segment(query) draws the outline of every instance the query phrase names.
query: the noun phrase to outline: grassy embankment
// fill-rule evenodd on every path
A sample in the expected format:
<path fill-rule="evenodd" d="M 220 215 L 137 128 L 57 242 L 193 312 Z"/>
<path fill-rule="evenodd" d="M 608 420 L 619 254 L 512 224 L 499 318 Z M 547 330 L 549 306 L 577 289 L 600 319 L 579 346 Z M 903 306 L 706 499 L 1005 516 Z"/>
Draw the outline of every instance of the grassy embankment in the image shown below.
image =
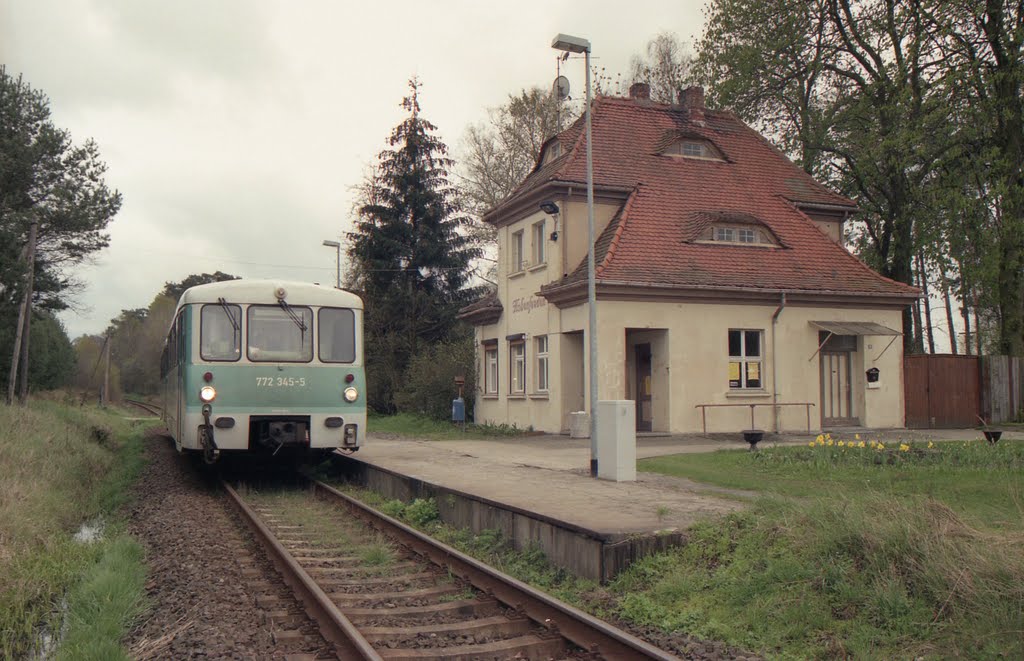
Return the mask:
<path fill-rule="evenodd" d="M 66 406 L 52 402 L 36 402 L 27 408 L 0 406 L 0 625 L 0 658 L 23 658 L 45 650 L 48 658 L 105 659 L 126 658 L 119 643 L 131 618 L 141 608 L 144 578 L 141 547 L 123 532 L 123 527 L 113 516 L 141 466 L 141 430 L 131 428 L 115 414 L 90 407 Z M 102 521 L 102 538 L 90 543 L 74 540 L 82 523 Z M 41 641 L 60 638 L 59 647 Z"/>
<path fill-rule="evenodd" d="M 433 522 L 425 524 L 436 535 L 580 607 L 641 626 L 721 641 L 775 658 L 1024 658 L 1024 444 L 1007 441 L 990 447 L 982 442 L 875 446 L 867 439 L 849 439 L 852 443 L 823 438 L 814 446 L 680 455 L 642 460 L 638 469 L 762 493 L 746 511 L 692 527 L 687 546 L 640 561 L 602 589 L 545 566 L 541 553 L 511 553 L 495 535 L 471 536 Z M 408 505 L 377 503 L 401 516 Z"/>
<path fill-rule="evenodd" d="M 405 413 L 390 415 L 379 415 L 371 412 L 368 419 L 368 430 L 372 433 L 395 435 L 430 440 L 458 440 L 477 439 L 489 437 L 515 436 L 527 433 L 522 429 L 508 425 L 477 425 L 470 422 L 464 426 L 445 421 L 440 421 L 423 416 Z"/>

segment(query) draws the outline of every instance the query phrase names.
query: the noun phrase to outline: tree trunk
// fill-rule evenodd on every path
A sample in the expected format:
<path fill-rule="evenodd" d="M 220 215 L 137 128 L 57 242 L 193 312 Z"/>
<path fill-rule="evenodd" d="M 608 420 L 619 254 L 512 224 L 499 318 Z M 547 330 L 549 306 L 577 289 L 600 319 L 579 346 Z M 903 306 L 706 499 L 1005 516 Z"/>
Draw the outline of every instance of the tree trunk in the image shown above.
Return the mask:
<path fill-rule="evenodd" d="M 912 353 L 917 354 L 924 354 L 923 341 L 921 306 L 921 300 L 917 298 L 912 305 L 913 323 L 913 346 Z"/>
<path fill-rule="evenodd" d="M 938 262 L 939 266 L 940 280 L 940 286 L 942 290 L 945 308 L 951 351 L 953 355 L 958 355 L 958 346 L 957 337 L 953 320 L 949 282 L 946 272 L 944 262 L 940 259 Z"/>
<path fill-rule="evenodd" d="M 935 344 L 933 326 L 930 304 L 930 295 L 928 285 L 928 281 L 923 252 L 919 251 L 917 255 L 918 273 L 919 283 L 923 293 L 923 303 L 926 331 L 926 335 L 928 342 L 928 353 L 935 354 Z"/>
<path fill-rule="evenodd" d="M 16 390 L 18 369 L 21 355 L 21 348 L 22 336 L 27 303 L 27 293 L 23 298 L 19 306 L 19 311 L 14 340 L 12 358 L 8 379 L 8 386 L 6 396 L 6 402 L 9 406 L 13 404 Z"/>
<path fill-rule="evenodd" d="M 34 221 L 30 225 L 26 252 L 27 278 L 26 286 L 19 312 L 8 382 L 7 403 L 13 405 L 19 367 L 23 370 L 22 389 L 22 394 L 19 398 L 20 403 L 24 405 L 27 400 L 28 356 L 28 330 L 30 326 L 31 312 L 31 300 L 33 292 L 34 278 L 34 262 L 38 223 Z"/>

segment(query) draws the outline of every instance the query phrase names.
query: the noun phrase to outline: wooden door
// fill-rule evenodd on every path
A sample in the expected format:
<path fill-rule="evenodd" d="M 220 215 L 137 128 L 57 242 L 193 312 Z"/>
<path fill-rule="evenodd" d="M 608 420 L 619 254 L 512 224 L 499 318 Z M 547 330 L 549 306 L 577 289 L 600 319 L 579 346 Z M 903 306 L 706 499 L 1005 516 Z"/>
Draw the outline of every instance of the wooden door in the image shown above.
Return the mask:
<path fill-rule="evenodd" d="M 859 425 L 859 420 L 853 409 L 851 367 L 851 354 L 847 352 L 839 352 L 821 351 L 821 411 L 823 427 L 854 425 Z"/>
<path fill-rule="evenodd" d="M 652 380 L 652 362 L 651 347 L 649 343 L 635 345 L 636 385 L 636 431 L 652 431 L 653 425 Z"/>

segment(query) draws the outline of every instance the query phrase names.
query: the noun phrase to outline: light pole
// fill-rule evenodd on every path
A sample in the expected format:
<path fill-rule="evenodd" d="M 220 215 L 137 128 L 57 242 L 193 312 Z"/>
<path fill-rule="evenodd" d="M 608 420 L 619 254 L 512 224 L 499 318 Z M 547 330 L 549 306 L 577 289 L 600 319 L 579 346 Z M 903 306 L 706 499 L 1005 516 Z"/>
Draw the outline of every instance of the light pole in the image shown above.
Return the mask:
<path fill-rule="evenodd" d="M 336 288 L 340 288 L 340 242 L 331 240 L 323 240 L 323 246 L 332 247 L 336 249 L 337 256 L 336 265 Z"/>
<path fill-rule="evenodd" d="M 591 127 L 591 91 L 590 64 L 591 44 L 588 40 L 559 33 L 552 41 L 552 48 L 569 53 L 584 53 L 586 73 L 586 100 L 585 104 L 586 134 L 588 237 L 588 301 L 589 323 L 588 337 L 589 343 L 589 366 L 591 475 L 596 477 L 598 472 L 597 457 L 597 405 L 598 391 L 597 368 L 597 340 L 595 266 L 594 248 L 595 244 L 593 186 L 592 138 Z"/>

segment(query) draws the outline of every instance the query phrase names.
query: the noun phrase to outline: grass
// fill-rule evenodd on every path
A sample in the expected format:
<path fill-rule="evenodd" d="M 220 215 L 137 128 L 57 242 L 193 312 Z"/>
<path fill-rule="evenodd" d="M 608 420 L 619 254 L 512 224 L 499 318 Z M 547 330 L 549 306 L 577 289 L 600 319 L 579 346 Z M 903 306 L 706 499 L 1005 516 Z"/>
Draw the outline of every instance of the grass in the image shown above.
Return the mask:
<path fill-rule="evenodd" d="M 405 413 L 385 416 L 372 413 L 367 421 L 370 433 L 384 433 L 430 440 L 460 440 L 479 439 L 483 437 L 503 437 L 523 435 L 528 432 L 513 425 L 480 425 L 469 423 L 464 428 L 447 421 L 441 421 L 424 416 Z"/>
<path fill-rule="evenodd" d="M 111 640 L 115 648 L 142 596 L 141 581 L 128 580 L 128 575 L 138 576 L 142 569 L 140 555 L 122 552 L 132 542 L 116 531 L 115 510 L 126 498 L 127 488 L 141 468 L 141 431 L 130 427 L 113 414 L 91 407 L 74 407 L 39 400 L 27 408 L 0 406 L 0 539 L 0 658 L 21 658 L 29 655 L 43 632 L 66 632 L 84 638 Z M 114 588 L 122 602 L 103 601 L 112 612 L 103 625 L 89 615 L 88 592 L 79 588 L 88 580 L 95 590 L 107 590 L 107 579 L 95 574 L 102 567 L 113 567 L 105 576 L 116 576 L 128 589 Z M 82 522 L 99 519 L 107 521 L 108 534 L 102 541 L 90 544 L 76 542 L 72 537 Z M 117 631 L 109 636 L 93 626 Z M 85 650 L 74 658 L 89 658 Z M 65 620 L 64 611 L 73 614 Z"/>
<path fill-rule="evenodd" d="M 666 457 L 642 461 L 639 468 L 762 493 L 749 510 L 690 528 L 688 546 L 638 562 L 609 586 L 621 617 L 634 623 L 723 641 L 777 658 L 1021 658 L 1024 654 L 1024 538 L 1021 487 L 1024 482 L 1024 444 L 943 443 L 932 446 L 903 444 L 882 448 L 854 447 L 824 438 L 812 447 L 776 448 L 755 453 L 736 451 Z"/>

